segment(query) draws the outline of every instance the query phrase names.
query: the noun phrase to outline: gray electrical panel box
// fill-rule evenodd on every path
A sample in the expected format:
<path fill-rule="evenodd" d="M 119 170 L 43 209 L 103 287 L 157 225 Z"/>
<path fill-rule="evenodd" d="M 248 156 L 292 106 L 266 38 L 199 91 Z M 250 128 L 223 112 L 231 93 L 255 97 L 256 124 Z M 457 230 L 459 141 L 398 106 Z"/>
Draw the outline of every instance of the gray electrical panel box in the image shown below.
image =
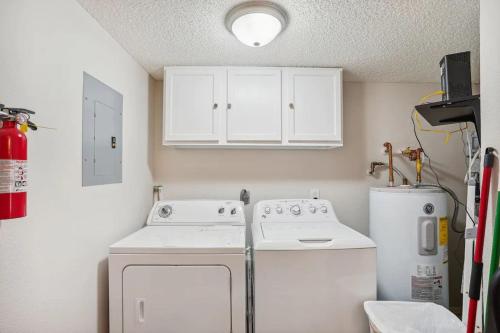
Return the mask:
<path fill-rule="evenodd" d="M 123 107 L 123 96 L 119 93 L 95 78 L 84 72 L 83 77 L 83 110 L 82 119 L 83 123 L 82 130 L 82 185 L 87 186 L 117 183 L 122 183 L 122 129 Z"/>

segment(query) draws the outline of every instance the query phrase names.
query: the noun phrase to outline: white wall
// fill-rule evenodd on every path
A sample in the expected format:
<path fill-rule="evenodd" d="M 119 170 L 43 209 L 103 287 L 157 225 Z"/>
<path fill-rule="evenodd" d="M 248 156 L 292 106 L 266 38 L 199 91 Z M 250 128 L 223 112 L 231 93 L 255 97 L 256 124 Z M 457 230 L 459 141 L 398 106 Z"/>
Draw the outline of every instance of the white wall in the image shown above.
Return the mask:
<path fill-rule="evenodd" d="M 481 65 L 480 73 L 481 77 L 481 111 L 482 133 L 482 146 L 483 152 L 486 147 L 492 147 L 500 151 L 500 40 L 498 33 L 500 30 L 500 21 L 497 14 L 500 13 L 500 2 L 497 0 L 482 0 L 480 8 L 480 37 L 481 57 L 480 61 Z M 496 213 L 497 189 L 500 190 L 499 183 L 499 161 L 497 157 L 495 163 L 495 167 L 492 176 L 492 182 L 489 203 L 483 260 L 484 264 L 484 271 L 483 285 L 487 286 L 489 282 L 488 278 L 490 263 L 492 244 L 493 225 Z"/>
<path fill-rule="evenodd" d="M 364 233 L 368 233 L 368 187 L 376 185 L 385 185 L 387 180 L 386 171 L 377 180 L 366 175 L 370 160 L 387 160 L 382 154 L 383 143 L 390 140 L 396 149 L 416 145 L 410 118 L 412 108 L 423 96 L 440 88 L 438 84 L 416 84 L 344 83 L 344 148 L 330 150 L 234 150 L 180 149 L 168 148 L 161 145 L 162 100 L 162 82 L 157 82 L 155 88 L 155 105 L 154 168 L 155 182 L 166 186 L 165 198 L 238 198 L 240 189 L 245 188 L 251 191 L 252 204 L 263 199 L 309 197 L 309 188 L 320 188 L 322 198 L 331 200 L 341 221 Z M 443 144 L 444 135 L 420 133 L 423 145 L 433 160 L 433 166 L 439 173 L 442 183 L 454 189 L 462 201 L 465 201 L 465 187 L 463 183 L 465 172 L 465 162 L 462 143 L 460 135 L 454 135 L 448 145 Z M 457 250 L 456 235 L 451 235 L 450 252 L 452 305 L 460 305 L 461 297 L 459 293 L 461 280 L 462 246 Z M 396 156 L 395 163 L 414 181 L 414 165 Z M 424 181 L 434 182 L 428 168 L 424 168 L 425 172 Z M 251 207 L 246 213 L 251 222 Z M 461 211 L 460 220 L 464 219 Z"/>
<path fill-rule="evenodd" d="M 59 0 L 2 0 L 0 6 L 0 103 L 33 109 L 37 112 L 34 122 L 57 129 L 51 130 L 41 128 L 38 132 L 29 132 L 29 181 L 28 218 L 0 222 L 0 333 L 24 332 L 81 332 L 107 332 L 107 246 L 140 226 L 144 221 L 152 201 L 152 182 L 148 133 L 150 90 L 149 76 L 75 1 Z M 119 91 L 124 97 L 124 118 L 123 183 L 82 188 L 81 183 L 81 152 L 82 74 L 84 70 Z"/>

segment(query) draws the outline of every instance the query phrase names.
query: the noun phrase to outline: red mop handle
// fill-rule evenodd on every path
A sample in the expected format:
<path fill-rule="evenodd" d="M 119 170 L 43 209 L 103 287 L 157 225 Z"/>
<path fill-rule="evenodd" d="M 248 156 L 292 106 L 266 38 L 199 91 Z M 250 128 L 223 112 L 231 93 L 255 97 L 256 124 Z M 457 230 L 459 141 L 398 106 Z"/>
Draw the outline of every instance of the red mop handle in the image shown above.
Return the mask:
<path fill-rule="evenodd" d="M 474 262 L 482 262 L 485 232 L 488 204 L 490 188 L 490 183 L 492 171 L 492 165 L 487 167 L 486 163 L 483 172 L 483 177 L 481 193 L 481 197 L 479 211 L 479 216 L 478 227 L 475 245 Z"/>
<path fill-rule="evenodd" d="M 469 291 L 469 302 L 467 328 L 467 333 L 474 333 L 477 310 L 477 303 L 480 298 L 480 294 L 482 275 L 482 271 L 483 265 L 482 261 L 484 241 L 488 203 L 490 188 L 491 176 L 494 160 L 494 156 L 491 149 L 487 147 L 484 162 L 483 176 L 482 181 L 478 224 L 475 246 L 475 250 L 472 267 Z"/>

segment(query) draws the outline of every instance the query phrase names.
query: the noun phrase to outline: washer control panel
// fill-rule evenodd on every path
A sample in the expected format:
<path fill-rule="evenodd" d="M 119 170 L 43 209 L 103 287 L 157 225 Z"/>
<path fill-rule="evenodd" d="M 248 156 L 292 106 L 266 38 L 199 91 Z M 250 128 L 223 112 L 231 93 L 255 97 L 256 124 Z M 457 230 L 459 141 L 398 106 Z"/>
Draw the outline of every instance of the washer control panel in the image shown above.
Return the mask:
<path fill-rule="evenodd" d="M 216 224 L 245 225 L 245 220 L 243 206 L 242 202 L 230 200 L 225 201 L 219 200 L 195 200 L 173 201 L 159 201 L 155 203 L 149 214 L 147 224 L 152 225 L 211 225 Z"/>
<path fill-rule="evenodd" d="M 262 221 L 272 221 L 274 222 L 283 220 L 284 221 L 297 220 L 306 221 L 311 220 L 318 221 L 337 218 L 331 204 L 328 200 L 312 199 L 284 199 L 282 200 L 267 200 L 258 202 L 254 208 L 254 220 L 259 219 Z"/>

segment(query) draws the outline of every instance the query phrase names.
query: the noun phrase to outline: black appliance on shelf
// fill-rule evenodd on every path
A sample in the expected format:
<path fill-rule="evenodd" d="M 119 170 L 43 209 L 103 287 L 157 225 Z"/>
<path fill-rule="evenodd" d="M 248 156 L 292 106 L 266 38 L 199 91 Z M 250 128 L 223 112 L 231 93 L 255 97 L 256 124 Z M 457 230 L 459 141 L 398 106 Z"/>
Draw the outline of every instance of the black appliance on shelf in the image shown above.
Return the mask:
<path fill-rule="evenodd" d="M 433 126 L 451 124 L 465 122 L 472 122 L 475 126 L 479 141 L 481 142 L 480 103 L 480 95 L 472 95 L 472 91 L 470 61 L 470 52 L 463 52 L 444 56 L 440 62 L 441 74 L 441 88 L 444 92 L 442 101 L 438 102 L 422 104 L 415 106 L 416 110 Z"/>
<path fill-rule="evenodd" d="M 443 101 L 451 100 L 457 98 L 472 96 L 471 70 L 470 59 L 470 52 L 463 52 L 461 53 L 450 54 L 443 57 L 439 64 L 441 71 L 441 87 L 444 92 L 442 96 Z"/>

